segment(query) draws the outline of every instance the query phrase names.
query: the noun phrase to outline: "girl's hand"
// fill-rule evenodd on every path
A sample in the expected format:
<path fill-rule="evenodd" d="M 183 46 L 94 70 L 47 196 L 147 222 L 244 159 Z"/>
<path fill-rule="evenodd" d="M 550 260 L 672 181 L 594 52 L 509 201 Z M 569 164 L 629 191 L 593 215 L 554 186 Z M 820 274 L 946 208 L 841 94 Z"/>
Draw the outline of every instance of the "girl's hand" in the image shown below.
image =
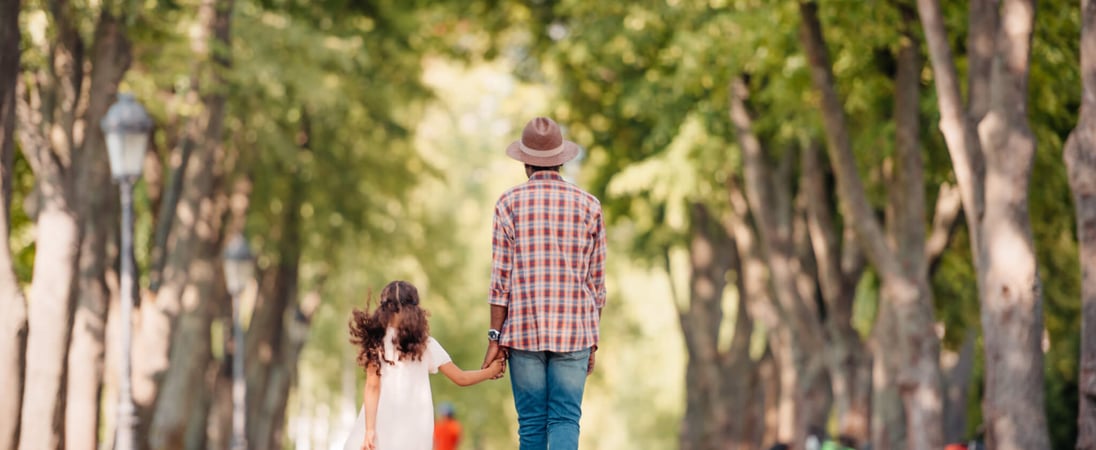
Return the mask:
<path fill-rule="evenodd" d="M 487 368 L 492 376 L 492 378 L 496 378 L 500 376 L 504 372 L 505 366 L 505 359 L 500 357 L 495 359 L 490 362 Z"/>
<path fill-rule="evenodd" d="M 366 430 L 365 439 L 362 445 L 362 450 L 375 450 L 375 438 L 376 438 L 374 430 Z"/>

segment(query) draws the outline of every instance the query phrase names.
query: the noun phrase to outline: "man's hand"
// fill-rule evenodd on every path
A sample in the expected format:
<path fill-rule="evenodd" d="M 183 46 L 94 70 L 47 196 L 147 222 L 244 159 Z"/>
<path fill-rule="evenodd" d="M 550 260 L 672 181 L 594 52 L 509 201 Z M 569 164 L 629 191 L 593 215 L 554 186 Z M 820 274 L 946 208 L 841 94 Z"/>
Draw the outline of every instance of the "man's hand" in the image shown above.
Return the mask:
<path fill-rule="evenodd" d="M 588 376 L 592 374 L 594 370 L 595 366 L 595 362 L 596 350 L 592 348 L 589 355 L 587 374 Z"/>
<path fill-rule="evenodd" d="M 485 356 L 481 369 L 487 369 L 495 359 L 500 359 L 505 361 L 508 355 L 505 348 L 499 346 L 497 341 L 489 341 L 488 347 Z M 505 373 L 505 364 L 503 364 L 501 372 L 490 379 L 501 379 Z"/>
<path fill-rule="evenodd" d="M 366 430 L 365 439 L 362 445 L 361 450 L 375 450 L 375 442 L 376 438 L 374 430 Z"/>

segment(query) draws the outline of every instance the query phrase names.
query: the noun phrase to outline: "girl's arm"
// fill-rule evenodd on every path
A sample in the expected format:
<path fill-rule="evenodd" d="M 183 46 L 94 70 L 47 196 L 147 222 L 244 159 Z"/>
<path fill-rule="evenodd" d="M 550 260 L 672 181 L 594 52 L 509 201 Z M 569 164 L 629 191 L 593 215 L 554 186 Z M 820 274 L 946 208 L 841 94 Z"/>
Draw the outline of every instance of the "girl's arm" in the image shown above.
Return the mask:
<path fill-rule="evenodd" d="M 504 365 L 504 360 L 499 358 L 490 362 L 485 369 L 467 371 L 463 370 L 450 361 L 440 366 L 439 369 L 445 376 L 459 386 L 468 386 L 476 384 L 489 379 L 502 372 Z"/>
<path fill-rule="evenodd" d="M 367 377 L 363 396 L 366 428 L 365 441 L 362 446 L 363 449 L 373 450 L 375 443 L 375 430 L 381 379 L 380 368 L 374 365 L 369 365 L 367 372 Z"/>

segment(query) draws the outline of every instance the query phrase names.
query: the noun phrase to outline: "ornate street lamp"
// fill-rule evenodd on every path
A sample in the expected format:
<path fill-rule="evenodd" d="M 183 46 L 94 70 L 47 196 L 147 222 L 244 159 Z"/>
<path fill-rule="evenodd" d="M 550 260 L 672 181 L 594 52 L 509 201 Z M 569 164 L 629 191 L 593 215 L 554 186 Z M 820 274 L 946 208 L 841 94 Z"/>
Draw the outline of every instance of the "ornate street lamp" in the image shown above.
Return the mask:
<path fill-rule="evenodd" d="M 140 178 L 152 122 L 145 110 L 130 94 L 119 94 L 117 100 L 102 119 L 100 125 L 105 137 L 112 177 L 120 187 L 122 210 L 121 251 L 121 272 L 120 277 L 122 322 L 123 326 L 121 360 L 119 365 L 120 375 L 118 418 L 115 443 L 116 450 L 135 450 L 137 417 L 132 395 L 131 369 L 132 347 L 132 310 L 135 297 L 135 266 L 133 260 L 133 205 L 132 196 L 134 183 Z"/>
<path fill-rule="evenodd" d="M 241 294 L 253 277 L 254 265 L 254 258 L 243 234 L 236 234 L 229 242 L 224 252 L 224 269 L 226 286 L 232 298 L 232 310 L 234 345 L 232 374 L 233 378 L 232 392 L 233 402 L 233 430 L 231 450 L 243 450 L 247 448 L 245 429 L 245 413 L 246 409 L 245 398 L 246 389 L 245 385 L 244 362 L 245 344 L 242 330 L 240 312 Z"/>

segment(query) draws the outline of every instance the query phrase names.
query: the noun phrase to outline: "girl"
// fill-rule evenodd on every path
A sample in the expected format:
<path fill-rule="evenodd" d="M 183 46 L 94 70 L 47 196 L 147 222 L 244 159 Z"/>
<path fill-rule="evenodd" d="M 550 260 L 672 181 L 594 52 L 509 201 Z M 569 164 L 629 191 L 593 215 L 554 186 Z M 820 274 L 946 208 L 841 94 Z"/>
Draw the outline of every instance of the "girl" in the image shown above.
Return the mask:
<path fill-rule="evenodd" d="M 428 450 L 432 449 L 433 421 L 433 405 L 428 375 L 439 371 L 459 386 L 468 386 L 491 378 L 503 372 L 503 359 L 494 360 L 486 369 L 465 371 L 453 364 L 449 356 L 436 340 L 430 337 L 426 311 L 420 308 L 417 289 L 406 281 L 392 281 L 381 291 L 379 307 L 371 313 L 355 309 L 350 322 L 350 342 L 359 347 L 358 362 L 367 372 L 362 408 L 343 450 Z"/>

